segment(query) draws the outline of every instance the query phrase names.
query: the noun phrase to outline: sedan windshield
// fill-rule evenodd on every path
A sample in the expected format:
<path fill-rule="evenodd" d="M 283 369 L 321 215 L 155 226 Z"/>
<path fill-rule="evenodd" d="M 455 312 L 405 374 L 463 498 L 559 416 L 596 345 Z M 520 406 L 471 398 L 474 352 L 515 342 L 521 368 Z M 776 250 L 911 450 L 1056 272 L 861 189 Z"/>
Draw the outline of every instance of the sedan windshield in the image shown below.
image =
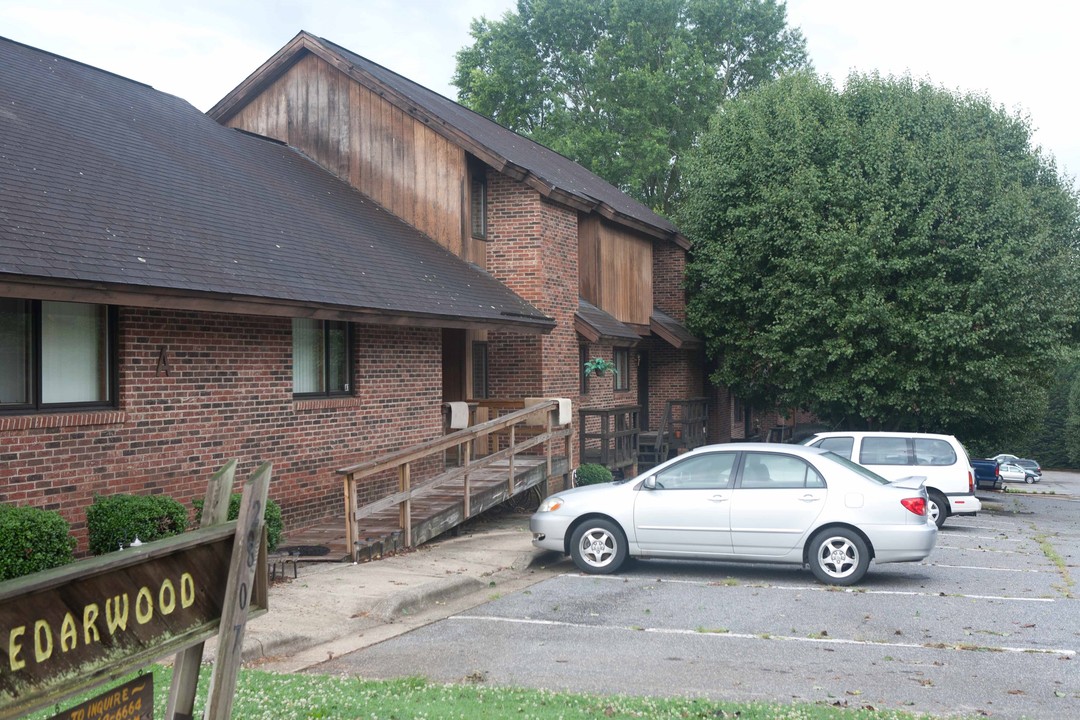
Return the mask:
<path fill-rule="evenodd" d="M 883 477 L 860 465 L 840 455 L 834 453 L 830 451 L 825 451 L 821 456 L 839 464 L 867 479 L 883 485 L 888 485 L 889 481 Z"/>

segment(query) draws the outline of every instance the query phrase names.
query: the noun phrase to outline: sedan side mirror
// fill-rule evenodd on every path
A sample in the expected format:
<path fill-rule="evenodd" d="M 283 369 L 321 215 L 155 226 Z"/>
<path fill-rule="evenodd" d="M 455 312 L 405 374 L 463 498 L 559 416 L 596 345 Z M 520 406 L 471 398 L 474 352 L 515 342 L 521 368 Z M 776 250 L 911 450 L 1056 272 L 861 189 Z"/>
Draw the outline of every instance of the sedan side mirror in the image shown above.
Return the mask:
<path fill-rule="evenodd" d="M 644 482 L 643 487 L 648 490 L 654 490 L 656 487 L 656 476 L 648 476 Z"/>

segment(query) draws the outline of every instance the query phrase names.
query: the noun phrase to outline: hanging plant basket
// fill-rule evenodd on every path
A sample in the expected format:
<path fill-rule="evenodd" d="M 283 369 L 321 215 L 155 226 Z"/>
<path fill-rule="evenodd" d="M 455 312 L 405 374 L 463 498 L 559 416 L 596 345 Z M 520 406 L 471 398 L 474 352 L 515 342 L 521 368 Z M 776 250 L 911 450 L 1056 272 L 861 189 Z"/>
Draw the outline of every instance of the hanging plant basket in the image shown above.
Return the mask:
<path fill-rule="evenodd" d="M 610 370 L 613 374 L 618 375 L 618 372 L 614 363 L 603 358 L 597 357 L 584 363 L 584 372 L 586 377 L 595 374 L 602 378 L 606 372 Z"/>

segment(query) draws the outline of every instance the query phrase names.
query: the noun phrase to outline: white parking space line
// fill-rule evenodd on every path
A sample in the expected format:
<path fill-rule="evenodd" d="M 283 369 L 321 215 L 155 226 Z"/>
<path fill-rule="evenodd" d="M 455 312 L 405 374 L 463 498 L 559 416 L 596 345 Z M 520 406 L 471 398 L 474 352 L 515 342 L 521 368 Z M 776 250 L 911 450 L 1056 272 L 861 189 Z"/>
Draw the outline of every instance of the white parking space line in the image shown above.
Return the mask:
<path fill-rule="evenodd" d="M 784 641 L 829 644 L 904 648 L 915 649 L 972 650 L 1000 652 L 1046 654 L 1075 656 L 1077 651 L 1069 649 L 999 646 L 977 646 L 965 644 L 931 643 L 924 644 L 830 638 L 811 638 L 768 634 L 768 636 L 742 633 L 716 632 L 682 629 L 632 627 L 595 625 L 563 621 L 464 615 L 451 616 L 448 620 L 565 627 L 576 629 L 605 630 L 623 632 L 642 632 L 658 634 L 704 636 L 755 640 Z"/>
<path fill-rule="evenodd" d="M 841 589 L 822 587 L 806 586 L 800 587 L 770 586 L 775 589 L 784 590 L 794 590 L 801 591 L 808 590 L 824 592 L 843 592 L 853 594 L 925 597 L 945 597 L 1025 602 L 1056 602 L 1055 598 L 1032 598 L 1009 596 L 995 596 L 952 593 L 909 591 L 900 591 L 878 590 L 863 588 L 845 588 Z"/>
<path fill-rule="evenodd" d="M 1029 555 L 1032 553 L 1027 553 L 1015 550 L 1008 550 L 989 548 L 978 548 L 937 544 L 934 549 L 940 549 L 964 551 L 977 552 L 982 552 L 1008 554 L 1016 554 Z"/>
<path fill-rule="evenodd" d="M 853 588 L 849 587 L 806 585 L 789 586 L 781 585 L 750 583 L 743 584 L 739 583 L 730 587 L 744 587 L 763 588 L 786 591 L 837 592 L 852 594 L 928 597 L 944 597 L 997 600 L 1002 601 L 1055 603 L 1057 598 L 1034 598 L 1010 596 L 997 596 L 917 591 L 903 591 L 877 590 L 861 587 Z M 667 580 L 655 579 L 657 584 L 680 584 L 700 586 L 728 586 L 727 583 L 711 581 L 677 580 Z M 581 573 L 565 573 L 559 577 L 600 580 L 618 580 L 626 583 L 626 579 L 618 576 L 606 575 L 595 576 Z M 995 570 L 997 568 L 976 568 L 974 569 Z M 962 566 L 940 566 L 944 567 L 964 567 Z"/>
<path fill-rule="evenodd" d="M 1048 572 L 1043 570 L 1024 568 L 1003 568 L 980 566 L 957 565 L 938 563 L 919 563 L 926 566 L 955 569 L 983 570 L 987 571 L 1021 573 L 1037 573 Z"/>

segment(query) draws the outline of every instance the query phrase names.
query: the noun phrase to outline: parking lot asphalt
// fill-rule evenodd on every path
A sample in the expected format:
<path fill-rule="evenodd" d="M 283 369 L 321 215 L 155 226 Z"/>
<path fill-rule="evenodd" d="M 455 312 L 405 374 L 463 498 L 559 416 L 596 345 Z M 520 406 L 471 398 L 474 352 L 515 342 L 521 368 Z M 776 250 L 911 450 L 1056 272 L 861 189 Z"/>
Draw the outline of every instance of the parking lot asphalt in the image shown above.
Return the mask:
<path fill-rule="evenodd" d="M 410 615 L 384 618 L 382 628 L 412 622 L 391 637 L 370 629 L 376 642 L 340 652 L 321 646 L 307 651 L 306 663 L 269 658 L 265 667 L 381 678 L 419 675 L 438 682 L 473 682 L 602 693 L 696 696 L 739 701 L 813 702 L 1000 718 L 1080 718 L 1080 568 L 1080 474 L 1046 471 L 1042 484 L 1010 487 L 1006 492 L 980 491 L 985 510 L 974 518 L 949 518 L 932 555 L 920 563 L 875 566 L 857 588 L 839 589 L 816 584 L 808 572 L 797 568 L 712 563 L 642 561 L 614 577 L 583 576 L 566 559 L 523 552 L 481 590 Z M 483 532 L 467 540 L 482 554 Z M 501 520 L 524 531 L 523 517 Z"/>

